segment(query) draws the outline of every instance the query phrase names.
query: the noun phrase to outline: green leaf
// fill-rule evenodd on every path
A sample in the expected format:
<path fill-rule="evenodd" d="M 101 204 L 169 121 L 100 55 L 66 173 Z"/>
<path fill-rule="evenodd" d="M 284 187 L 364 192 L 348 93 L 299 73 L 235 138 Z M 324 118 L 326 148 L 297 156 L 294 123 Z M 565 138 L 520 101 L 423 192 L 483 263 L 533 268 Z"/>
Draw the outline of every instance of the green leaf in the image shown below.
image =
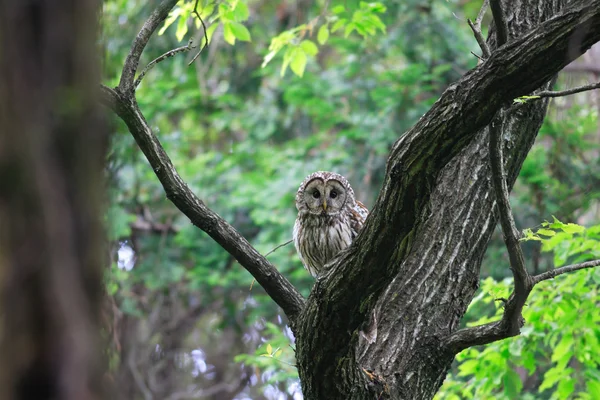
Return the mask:
<path fill-rule="evenodd" d="M 531 229 L 527 228 L 523 230 L 523 233 L 524 237 L 518 240 L 523 241 L 532 241 L 530 240 L 538 241 L 542 241 L 542 240 L 539 236 L 535 235 Z"/>
<path fill-rule="evenodd" d="M 178 41 L 182 41 L 183 37 L 184 37 L 188 30 L 187 23 L 187 18 L 180 17 L 179 21 L 178 21 L 176 33 L 176 37 Z"/>
<path fill-rule="evenodd" d="M 551 237 L 556 235 L 556 232 L 548 229 L 538 229 L 536 233 L 540 235 Z"/>
<path fill-rule="evenodd" d="M 231 26 L 231 22 L 224 22 L 223 25 L 223 32 L 225 41 L 231 45 L 235 45 L 236 36 L 233 34 Z"/>
<path fill-rule="evenodd" d="M 233 16 L 236 22 L 237 21 L 245 21 L 247 20 L 249 16 L 249 12 L 248 5 L 243 1 L 238 1 L 235 7 L 232 11 Z"/>
<path fill-rule="evenodd" d="M 466 376 L 475 374 L 476 371 L 480 364 L 479 360 L 475 359 L 471 359 L 461 363 L 458 368 L 459 368 L 459 371 L 458 376 Z"/>
<path fill-rule="evenodd" d="M 564 224 L 561 228 L 564 232 L 572 234 L 577 233 L 581 233 L 585 231 L 585 227 L 582 226 L 577 224 L 571 223 L 567 223 L 569 224 Z"/>
<path fill-rule="evenodd" d="M 348 37 L 352 31 L 356 29 L 356 27 L 354 23 L 349 23 L 345 28 L 344 33 L 344 37 Z"/>
<path fill-rule="evenodd" d="M 339 29 L 343 27 L 344 27 L 347 22 L 347 20 L 345 19 L 340 19 L 334 23 L 331 29 L 331 32 L 335 32 Z"/>
<path fill-rule="evenodd" d="M 538 390 L 541 392 L 554 386 L 558 382 L 562 379 L 566 377 L 573 370 L 570 368 L 565 369 L 563 368 L 553 367 L 548 370 L 544 375 L 544 379 Z"/>
<path fill-rule="evenodd" d="M 317 47 L 312 41 L 308 40 L 305 40 L 300 43 L 300 46 L 304 51 L 307 55 L 315 57 L 314 56 L 318 53 L 318 49 Z"/>
<path fill-rule="evenodd" d="M 232 33 L 235 37 L 236 38 L 242 41 L 250 41 L 251 39 L 250 33 L 248 29 L 242 24 L 238 22 L 233 21 L 228 24 L 230 27 Z"/>
<path fill-rule="evenodd" d="M 318 43 L 322 45 L 324 45 L 327 41 L 329 37 L 329 30 L 328 25 L 325 24 L 320 27 L 318 32 L 317 39 Z"/>
<path fill-rule="evenodd" d="M 587 380 L 586 383 L 587 391 L 590 393 L 600 393 L 600 383 L 599 381 L 590 379 L 591 380 Z"/>
<path fill-rule="evenodd" d="M 287 68 L 291 61 L 293 56 L 296 49 L 294 48 L 288 48 L 284 54 L 284 56 L 282 66 L 280 71 L 280 75 L 283 77 Z"/>
<path fill-rule="evenodd" d="M 345 11 L 345 7 L 342 5 L 338 5 L 332 8 L 332 12 L 335 14 L 339 14 L 344 12 Z"/>
<path fill-rule="evenodd" d="M 504 392 L 509 399 L 515 399 L 519 398 L 523 385 L 520 376 L 513 370 L 509 368 L 503 378 Z"/>
<path fill-rule="evenodd" d="M 277 53 L 277 51 L 270 51 L 265 57 L 261 66 L 261 68 L 264 68 L 274 57 Z"/>
<path fill-rule="evenodd" d="M 271 355 L 273 351 L 271 344 L 267 344 L 266 350 L 267 354 Z"/>
<path fill-rule="evenodd" d="M 296 49 L 291 59 L 290 63 L 290 67 L 297 76 L 302 77 L 306 66 L 307 61 L 307 57 L 305 52 L 300 49 Z"/>
<path fill-rule="evenodd" d="M 574 342 L 573 335 L 564 335 L 554 349 L 552 356 L 552 361 L 556 362 L 560 360 L 564 357 L 567 356 L 570 358 L 571 349 Z"/>
<path fill-rule="evenodd" d="M 560 381 L 558 385 L 557 390 L 560 399 L 569 399 L 571 394 L 574 392 L 575 388 L 575 382 L 572 378 L 571 380 L 568 375 L 566 375 Z M 598 394 L 598 392 L 595 393 Z"/>

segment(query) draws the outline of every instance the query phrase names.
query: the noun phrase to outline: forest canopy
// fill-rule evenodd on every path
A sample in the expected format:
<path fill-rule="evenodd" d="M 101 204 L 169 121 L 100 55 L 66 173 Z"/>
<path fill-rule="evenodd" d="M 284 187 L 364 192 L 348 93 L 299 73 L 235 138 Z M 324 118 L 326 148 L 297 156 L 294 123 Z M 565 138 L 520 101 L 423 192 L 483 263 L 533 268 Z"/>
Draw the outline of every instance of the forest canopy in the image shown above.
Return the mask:
<path fill-rule="evenodd" d="M 92 274 L 86 282 L 101 282 L 103 295 L 98 312 L 98 338 L 108 399 L 296 399 L 341 398 L 378 398 L 493 399 L 593 399 L 600 390 L 600 267 L 600 205 L 600 61 L 597 0 L 540 5 L 494 0 L 325 1 L 201 0 L 144 1 L 104 0 L 100 9 L 96 42 L 100 68 L 100 102 L 109 121 L 107 142 L 90 142 L 105 182 L 85 193 L 94 193 L 106 238 L 92 237 L 96 253 L 108 248 L 102 279 Z M 318 170 L 335 171 L 348 179 L 356 196 L 372 213 L 355 243 L 331 264 L 331 273 L 316 280 L 307 272 L 290 241 L 297 212 L 293 202 L 299 185 L 308 174 Z M 10 90 L 0 90 L 0 117 L 7 114 Z M 0 217 L 8 219 L 11 209 L 0 201 Z M 88 212 L 73 206 L 71 219 Z M 98 286 L 91 295 L 101 298 Z"/>
<path fill-rule="evenodd" d="M 476 20 L 482 2 L 320 3 L 225 2 L 220 4 L 188 1 L 175 6 L 141 58 L 143 65 L 176 47 L 195 46 L 149 70 L 136 93 L 140 106 L 185 182 L 210 207 L 233 225 L 263 254 L 290 240 L 296 211 L 292 202 L 298 185 L 308 173 L 321 169 L 339 171 L 351 181 L 358 199 L 371 207 L 382 184 L 388 151 L 399 135 L 416 122 L 450 84 L 478 63 L 481 52 L 466 19 Z M 109 168 L 112 198 L 108 219 L 116 259 L 108 284 L 124 327 L 115 331 L 135 349 L 137 371 L 122 361 L 131 349 L 124 347 L 115 355 L 117 376 L 124 377 L 136 373 L 155 387 L 127 378 L 132 396 L 143 388 L 158 396 L 176 388 L 197 387 L 189 393 L 203 399 L 205 391 L 215 390 L 214 398 L 243 393 L 251 398 L 276 398 L 299 395 L 291 331 L 281 313 L 248 273 L 206 235 L 191 225 L 170 203 L 125 126 L 113 134 Z M 547 398 L 587 397 L 598 385 L 597 287 L 600 277 L 595 270 L 558 278 L 533 294 L 523 312 L 527 323 L 520 337 L 461 352 L 438 396 L 442 398 L 522 397 Z M 522 244 L 530 270 L 535 273 L 598 256 L 598 123 L 598 96 L 594 91 L 554 99 L 532 150 L 525 161 L 510 199 L 518 227 L 531 229 L 530 239 Z M 503 313 L 501 300 L 510 294 L 508 259 L 500 232 L 496 232 L 488 246 L 482 266 L 482 284 L 462 324 L 469 325 L 490 321 Z M 103 16 L 106 83 L 118 83 L 121 65 L 139 25 L 152 8 L 139 2 L 105 2 Z M 313 282 L 290 245 L 270 253 L 269 260 L 307 296 Z M 595 82 L 595 71 L 586 67 L 600 62 L 594 49 L 559 75 L 557 90 Z M 576 229 L 546 229 L 545 221 L 578 224 Z M 492 16 L 484 14 L 482 27 L 487 28 Z M 178 330 L 163 331 L 170 324 L 177 324 Z M 205 48 L 204 27 L 211 45 Z"/>

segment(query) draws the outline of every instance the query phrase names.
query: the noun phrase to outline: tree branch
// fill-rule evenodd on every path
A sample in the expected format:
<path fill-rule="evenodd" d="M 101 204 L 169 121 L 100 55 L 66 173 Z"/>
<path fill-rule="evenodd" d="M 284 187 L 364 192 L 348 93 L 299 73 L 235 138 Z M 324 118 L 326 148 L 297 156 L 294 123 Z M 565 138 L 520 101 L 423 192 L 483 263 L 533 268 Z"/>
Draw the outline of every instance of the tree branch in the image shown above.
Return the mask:
<path fill-rule="evenodd" d="M 192 223 L 204 231 L 235 258 L 258 281 L 268 294 L 283 310 L 290 321 L 290 326 L 294 329 L 296 319 L 304 307 L 305 300 L 295 287 L 242 236 L 229 224 L 197 198 L 178 174 L 170 159 L 157 138 L 145 120 L 136 102 L 132 91 L 127 95 L 116 91 L 105 86 L 101 86 L 101 97 L 104 104 L 110 108 L 125 122 L 140 148 L 145 155 L 164 188 L 167 198 L 172 201 L 179 210 L 190 219 Z"/>
<path fill-rule="evenodd" d="M 591 268 L 595 267 L 600 266 L 600 260 L 595 260 L 566 266 L 562 267 L 539 274 L 532 277 L 533 286 L 545 280 L 553 279 L 557 276 L 567 273 L 583 269 Z"/>
<path fill-rule="evenodd" d="M 488 59 L 491 53 L 489 47 L 486 42 L 481 32 L 480 26 L 478 26 L 474 25 L 472 21 L 469 19 L 467 21 L 472 30 L 476 40 L 478 43 L 482 51 L 483 59 Z"/>
<path fill-rule="evenodd" d="M 501 320 L 479 326 L 462 329 L 452 334 L 445 345 L 453 352 L 457 353 L 469 347 L 486 344 L 499 340 L 518 335 L 523 324 L 522 309 L 533 287 L 540 282 L 562 274 L 586 268 L 590 268 L 600 265 L 600 260 L 592 261 L 568 266 L 553 270 L 531 277 L 525 267 L 524 256 L 518 240 L 518 235 L 510 205 L 508 188 L 505 180 L 504 165 L 502 153 L 502 109 L 499 114 L 493 121 L 490 128 L 490 158 L 492 173 L 492 178 L 504 239 L 508 250 L 511 269 L 513 274 L 514 290 L 509 299 L 505 303 L 504 313 Z"/>
<path fill-rule="evenodd" d="M 496 29 L 497 41 L 497 47 L 500 47 L 505 44 L 508 40 L 508 29 L 504 14 L 502 7 L 501 0 L 490 0 L 490 4 Z"/>
<path fill-rule="evenodd" d="M 207 34 L 207 29 L 204 21 L 201 16 L 198 12 L 197 10 L 198 4 L 198 0 L 196 0 L 195 3 L 193 12 L 200 21 L 203 29 L 203 33 L 205 41 L 204 44 L 197 53 L 188 64 L 188 66 L 192 64 L 197 59 L 204 49 L 204 48 L 208 46 L 209 40 Z"/>
<path fill-rule="evenodd" d="M 118 88 L 120 92 L 127 93 L 134 90 L 134 79 L 138 66 L 141 55 L 150 38 L 159 25 L 164 21 L 170 11 L 176 4 L 179 0 L 163 0 L 152 13 L 139 32 L 133 43 L 129 53 L 125 61 L 121 77 Z"/>
<path fill-rule="evenodd" d="M 521 313 L 524 305 L 534 285 L 532 279 L 526 269 L 523 253 L 518 240 L 519 233 L 516 228 L 510 204 L 502 151 L 503 117 L 504 110 L 501 109 L 490 125 L 489 151 L 492 176 L 492 183 L 496 198 L 496 202 L 505 243 L 509 254 L 510 267 L 513 275 L 514 290 L 508 300 L 502 299 L 505 303 L 503 318 L 498 321 L 478 326 L 466 328 L 453 333 L 446 344 L 451 350 L 457 353 L 462 350 L 471 346 L 484 344 L 518 335 L 523 322 Z"/>
<path fill-rule="evenodd" d="M 489 0 L 484 0 L 484 1 L 477 16 L 475 23 L 476 26 L 480 28 L 485 14 L 489 5 Z"/>
<path fill-rule="evenodd" d="M 197 47 L 192 45 L 192 39 L 190 39 L 187 45 L 177 48 L 171 50 L 167 52 L 150 62 L 140 73 L 135 81 L 134 85 L 134 89 L 138 87 L 142 80 L 149 70 L 150 70 L 158 63 L 179 53 L 189 51 Z"/>
<path fill-rule="evenodd" d="M 124 65 L 119 85 L 115 90 L 101 85 L 101 101 L 112 110 L 125 122 L 138 145 L 148 160 L 161 183 L 169 200 L 198 227 L 204 231 L 227 251 L 258 281 L 268 294 L 283 310 L 289 319 L 293 331 L 296 319 L 304 307 L 305 300 L 295 287 L 244 238 L 229 224 L 197 198 L 178 174 L 170 159 L 154 133 L 148 125 L 138 106 L 135 96 L 135 86 L 133 80 L 142 52 L 153 33 L 179 0 L 163 0 L 152 13 L 141 29 L 133 43 Z M 146 72 L 152 63 L 142 72 Z M 158 62 L 163 55 L 153 63 Z M 144 75 L 140 74 L 139 81 Z"/>
<path fill-rule="evenodd" d="M 533 99 L 539 98 L 552 97 L 559 97 L 566 96 L 586 91 L 594 90 L 600 88 L 600 81 L 595 83 L 581 86 L 561 91 L 542 91 L 534 94 Z"/>
<path fill-rule="evenodd" d="M 506 335 L 517 335 L 521 326 L 521 314 L 522 308 L 533 286 L 529 275 L 526 269 L 523 253 L 518 238 L 519 234 L 516 228 L 510 204 L 502 151 L 503 117 L 502 119 L 503 110 L 500 110 L 499 114 L 492 122 L 490 129 L 489 150 L 493 184 L 499 216 L 505 242 L 509 256 L 510 265 L 514 280 L 514 291 L 506 304 L 503 319 L 506 324 Z"/>
<path fill-rule="evenodd" d="M 486 11 L 489 4 L 489 0 L 485 0 L 480 10 L 476 19 L 475 24 L 469 19 L 467 21 L 472 30 L 476 40 L 478 43 L 482 52 L 483 58 L 485 59 L 489 58 L 491 52 L 487 43 L 484 38 L 481 31 L 481 24 Z"/>
<path fill-rule="evenodd" d="M 479 345 L 484 345 L 496 341 L 508 338 L 517 334 L 507 334 L 507 326 L 504 317 L 502 320 L 478 326 L 470 327 L 459 330 L 450 335 L 444 345 L 455 354 L 467 348 Z M 542 281 L 552 279 L 556 276 L 575 271 L 600 266 L 600 260 L 595 260 L 578 264 L 574 264 L 539 274 L 530 278 L 532 288 Z M 507 311 L 505 310 L 505 316 Z"/>

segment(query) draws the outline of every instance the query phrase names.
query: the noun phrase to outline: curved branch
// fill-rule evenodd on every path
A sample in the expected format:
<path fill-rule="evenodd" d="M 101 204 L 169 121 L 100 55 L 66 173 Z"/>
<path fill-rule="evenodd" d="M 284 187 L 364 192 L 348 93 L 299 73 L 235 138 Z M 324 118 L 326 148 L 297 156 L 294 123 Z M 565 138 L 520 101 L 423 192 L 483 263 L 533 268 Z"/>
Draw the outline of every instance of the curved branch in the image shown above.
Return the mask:
<path fill-rule="evenodd" d="M 478 326 L 470 327 L 459 330 L 450 335 L 444 345 L 455 354 L 467 348 L 474 346 L 487 344 L 514 336 L 518 335 L 519 332 L 510 331 L 505 319 Z M 552 279 L 556 276 L 575 271 L 600 266 L 600 259 L 567 266 L 545 272 L 529 278 L 532 288 L 539 283 L 545 280 Z M 507 313 L 508 303 L 505 310 L 505 316 Z"/>
<path fill-rule="evenodd" d="M 518 238 L 519 233 L 516 228 L 509 200 L 509 192 L 504 169 L 504 163 L 502 151 L 502 115 L 504 111 L 502 109 L 492 123 L 490 128 L 489 151 L 493 185 L 504 239 L 509 255 L 509 259 L 514 281 L 514 291 L 506 304 L 503 317 L 507 335 L 515 335 L 519 333 L 522 321 L 521 312 L 527 298 L 533 286 L 530 275 L 526 270 L 524 256 Z"/>
<path fill-rule="evenodd" d="M 113 110 L 126 124 L 138 145 L 145 155 L 162 185 L 169 200 L 198 227 L 204 231 L 235 258 L 258 281 L 268 294 L 284 311 L 290 322 L 290 326 L 294 329 L 296 319 L 304 307 L 305 300 L 296 288 L 241 235 L 234 228 L 197 198 L 178 174 L 170 159 L 157 138 L 145 120 L 133 96 L 128 96 L 105 86 L 101 86 L 102 99 L 103 103 Z"/>
<path fill-rule="evenodd" d="M 176 54 L 189 51 L 195 48 L 197 46 L 192 45 L 192 39 L 190 39 L 187 45 L 173 49 L 165 53 L 152 61 L 143 69 L 135 80 L 134 85 L 134 89 L 138 87 L 142 80 L 149 71 L 157 64 L 168 58 L 172 57 Z"/>
<path fill-rule="evenodd" d="M 533 99 L 549 97 L 559 97 L 566 96 L 596 89 L 600 89 L 600 82 L 596 82 L 596 83 L 580 86 L 573 88 L 568 89 L 561 91 L 543 91 L 536 93 L 533 97 Z"/>
<path fill-rule="evenodd" d="M 139 32 L 134 41 L 124 64 L 120 81 L 118 86 L 121 92 L 126 93 L 134 90 L 134 79 L 138 66 L 141 55 L 151 36 L 158 27 L 165 19 L 168 15 L 170 11 L 176 4 L 179 0 L 163 0 L 152 13 L 146 21 Z"/>
<path fill-rule="evenodd" d="M 590 261 L 566 266 L 562 267 L 539 274 L 532 277 L 533 285 L 535 285 L 545 280 L 553 279 L 557 276 L 567 273 L 572 272 L 583 269 L 591 268 L 595 267 L 600 266 L 600 260 L 594 260 Z"/>

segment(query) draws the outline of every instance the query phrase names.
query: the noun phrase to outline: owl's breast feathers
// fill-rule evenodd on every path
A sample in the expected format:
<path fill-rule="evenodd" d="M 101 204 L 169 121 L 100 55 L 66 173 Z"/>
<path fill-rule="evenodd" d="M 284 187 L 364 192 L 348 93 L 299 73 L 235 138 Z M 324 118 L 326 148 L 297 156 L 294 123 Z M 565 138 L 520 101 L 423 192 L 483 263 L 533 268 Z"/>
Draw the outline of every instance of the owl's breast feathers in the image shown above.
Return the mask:
<path fill-rule="evenodd" d="M 362 227 L 367 212 L 365 207 L 361 203 L 361 207 L 351 208 L 349 213 L 341 213 L 334 215 L 317 215 L 300 212 L 294 228 L 294 242 L 303 263 L 311 275 L 316 276 L 320 274 L 326 264 L 330 261 L 342 250 L 349 246 Z"/>

